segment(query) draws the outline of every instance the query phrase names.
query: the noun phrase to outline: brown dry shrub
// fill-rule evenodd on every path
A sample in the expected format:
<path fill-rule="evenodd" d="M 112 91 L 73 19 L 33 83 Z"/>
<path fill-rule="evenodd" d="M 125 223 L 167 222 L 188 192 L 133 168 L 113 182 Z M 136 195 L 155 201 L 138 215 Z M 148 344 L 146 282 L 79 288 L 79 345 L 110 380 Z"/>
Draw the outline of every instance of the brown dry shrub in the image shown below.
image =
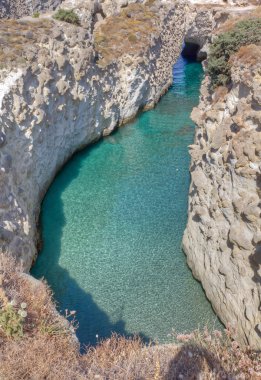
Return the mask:
<path fill-rule="evenodd" d="M 211 331 L 206 326 L 203 331 L 198 329 L 189 334 L 175 334 L 175 338 L 176 342 L 183 343 L 183 350 L 188 349 L 197 356 L 200 356 L 202 361 L 206 363 L 213 379 L 250 379 L 255 380 L 260 379 L 261 373 L 261 353 L 253 351 L 248 347 L 244 347 L 236 340 L 237 334 L 236 329 L 231 326 L 229 326 L 222 332 L 218 330 Z"/>
<path fill-rule="evenodd" d="M 225 101 L 224 100 L 228 92 L 228 88 L 225 86 L 218 86 L 215 90 L 215 91 L 213 95 L 213 100 L 214 104 L 221 101 Z"/>
<path fill-rule="evenodd" d="M 231 64 L 236 63 L 242 64 L 250 67 L 255 65 L 261 62 L 261 47 L 253 44 L 249 44 L 251 45 L 243 46 L 241 47 L 238 52 L 231 57 L 230 62 Z"/>
<path fill-rule="evenodd" d="M 13 67 L 18 64 L 23 66 L 27 60 L 27 53 L 32 49 L 39 50 L 39 42 L 43 36 L 50 36 L 54 23 L 53 21 L 45 19 L 40 19 L 33 22 L 28 21 L 30 20 L 1 20 L 0 25 L 0 69 Z"/>
<path fill-rule="evenodd" d="M 0 352 L 0 367 L 1 379 L 9 380 L 20 379 L 40 379 L 56 380 L 71 379 L 84 379 L 84 374 L 80 366 L 78 348 L 74 342 L 66 336 L 46 336 L 38 333 L 31 337 L 25 337 L 18 341 L 15 340 L 1 343 Z"/>
<path fill-rule="evenodd" d="M 257 6 L 254 10 L 250 12 L 246 12 L 230 18 L 226 21 L 216 30 L 216 34 L 218 34 L 230 31 L 234 28 L 237 23 L 244 20 L 251 19 L 261 18 L 261 6 Z"/>
<path fill-rule="evenodd" d="M 131 55 L 137 55 L 147 47 L 152 39 L 156 37 L 159 33 L 158 26 L 159 18 L 157 13 L 153 7 L 153 1 L 152 4 L 131 4 L 123 9 L 119 15 L 106 18 L 97 28 L 94 33 L 94 43 L 95 49 L 99 56 L 98 64 L 102 67 L 106 66 L 127 53 Z"/>

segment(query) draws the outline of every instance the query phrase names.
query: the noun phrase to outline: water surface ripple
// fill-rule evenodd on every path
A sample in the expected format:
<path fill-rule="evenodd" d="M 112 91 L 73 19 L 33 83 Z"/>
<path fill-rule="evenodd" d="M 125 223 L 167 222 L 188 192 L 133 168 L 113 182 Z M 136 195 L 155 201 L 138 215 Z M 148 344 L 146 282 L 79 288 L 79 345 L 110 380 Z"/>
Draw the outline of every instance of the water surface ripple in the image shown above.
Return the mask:
<path fill-rule="evenodd" d="M 107 337 L 114 331 L 123 334 L 139 333 L 145 337 L 167 342 L 172 328 L 181 331 L 194 329 L 216 319 L 200 285 L 192 276 L 180 247 L 187 216 L 187 204 L 189 184 L 189 164 L 188 145 L 193 142 L 194 126 L 189 116 L 193 107 L 198 104 L 199 88 L 203 73 L 200 64 L 180 58 L 174 68 L 174 84 L 154 110 L 142 114 L 132 123 L 100 142 L 74 156 L 57 177 L 50 188 L 43 202 L 41 218 L 44 247 L 32 271 L 36 277 L 45 277 L 52 288 L 61 310 L 67 309 L 76 310 L 80 326 L 77 334 L 82 344 L 95 343 L 97 334 L 101 338 Z"/>

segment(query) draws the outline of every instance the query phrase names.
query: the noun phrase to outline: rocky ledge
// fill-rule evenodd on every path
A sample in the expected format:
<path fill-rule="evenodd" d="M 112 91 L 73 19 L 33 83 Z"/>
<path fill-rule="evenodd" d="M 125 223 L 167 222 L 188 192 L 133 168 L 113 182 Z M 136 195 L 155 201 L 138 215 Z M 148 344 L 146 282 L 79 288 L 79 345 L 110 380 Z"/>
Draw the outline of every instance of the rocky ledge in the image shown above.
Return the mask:
<path fill-rule="evenodd" d="M 253 348 L 260 349 L 261 325 L 260 311 L 261 291 L 261 221 L 260 217 L 261 177 L 261 60 L 260 47 L 252 45 L 247 47 L 242 47 L 233 58 L 232 67 L 232 83 L 230 88 L 220 87 L 214 92 L 210 90 L 208 77 L 204 80 L 201 90 L 200 105 L 192 111 L 192 118 L 197 125 L 194 144 L 190 146 L 191 161 L 191 182 L 189 198 L 189 218 L 183 241 L 183 247 L 194 276 L 201 281 L 208 297 L 217 313 L 225 325 L 233 324 L 241 340 Z"/>
<path fill-rule="evenodd" d="M 0 202 L 0 248 L 3 253 L 11 255 L 22 261 L 25 270 L 29 270 L 37 251 L 37 226 L 41 201 L 47 189 L 57 172 L 72 155 L 76 151 L 112 132 L 117 126 L 134 117 L 139 109 L 152 107 L 172 83 L 172 67 L 180 53 L 184 31 L 185 6 L 182 2 L 150 0 L 144 4 L 131 4 L 120 12 L 117 8 L 117 14 L 96 20 L 93 2 L 77 0 L 73 2 L 74 11 L 79 15 L 81 26 L 56 21 L 48 14 L 35 19 L 31 17 L 18 20 L 2 20 L 0 27 Z M 128 49 L 119 43 L 117 37 L 120 33 L 124 35 Z M 114 17 L 118 17 L 122 21 L 115 30 Z M 63 7 L 69 9 L 72 5 L 70 0 L 63 2 Z"/>

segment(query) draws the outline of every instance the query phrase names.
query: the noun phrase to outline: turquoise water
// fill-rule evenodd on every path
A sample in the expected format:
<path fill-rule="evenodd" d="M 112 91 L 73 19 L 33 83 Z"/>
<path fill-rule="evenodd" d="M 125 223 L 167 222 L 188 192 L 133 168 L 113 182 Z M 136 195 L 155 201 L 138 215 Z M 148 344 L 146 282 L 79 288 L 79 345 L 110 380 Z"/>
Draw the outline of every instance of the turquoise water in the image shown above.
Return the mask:
<path fill-rule="evenodd" d="M 172 328 L 179 331 L 190 330 L 214 321 L 216 317 L 200 285 L 192 276 L 180 247 L 187 216 L 187 204 L 189 184 L 189 163 L 188 146 L 193 140 L 194 126 L 189 117 L 191 110 L 198 102 L 200 83 L 203 75 L 201 65 L 180 58 L 174 69 L 174 84 L 154 110 L 141 114 L 136 120 L 100 142 L 75 155 L 56 178 L 43 201 L 41 219 L 44 246 L 31 273 L 38 278 L 44 276 L 52 288 L 60 309 L 76 310 L 79 323 L 78 336 L 81 342 L 95 344 L 98 339 L 108 337 L 112 331 L 127 335 L 139 332 L 146 340 L 151 338 L 163 342 L 169 341 Z"/>

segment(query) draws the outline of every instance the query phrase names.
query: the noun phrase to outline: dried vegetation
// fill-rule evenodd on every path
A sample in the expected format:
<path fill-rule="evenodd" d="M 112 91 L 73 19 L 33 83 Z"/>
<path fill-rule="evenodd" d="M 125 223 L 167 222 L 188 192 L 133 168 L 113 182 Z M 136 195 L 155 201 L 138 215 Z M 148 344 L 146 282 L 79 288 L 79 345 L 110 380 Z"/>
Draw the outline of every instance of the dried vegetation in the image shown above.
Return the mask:
<path fill-rule="evenodd" d="M 218 34 L 230 31 L 233 29 L 238 22 L 250 19 L 253 20 L 258 19 L 256 18 L 261 18 L 261 6 L 257 6 L 253 11 L 247 12 L 243 12 L 237 15 L 230 18 L 228 18 L 228 20 L 221 24 L 221 26 L 216 30 L 216 34 Z"/>
<path fill-rule="evenodd" d="M 46 19 L 34 19 L 34 21 L 24 20 L 2 20 L 0 24 L 0 69 L 6 67 L 11 68 L 18 65 L 24 65 L 27 61 L 28 54 L 32 48 L 36 48 L 42 37 L 50 35 L 50 30 L 52 29 L 53 21 Z"/>
<path fill-rule="evenodd" d="M 107 18 L 98 26 L 94 33 L 94 39 L 95 49 L 98 54 L 98 64 L 102 67 L 104 67 L 126 54 L 133 55 L 137 55 L 150 45 L 152 40 L 158 37 L 159 33 L 158 25 L 159 21 L 158 13 L 153 5 L 154 1 L 150 1 L 146 5 L 135 3 L 137 4 L 131 4 L 127 7 L 122 9 L 120 15 Z"/>
<path fill-rule="evenodd" d="M 250 45 L 242 46 L 237 53 L 232 56 L 230 60 L 230 61 L 231 66 L 234 62 L 240 63 L 249 67 L 250 67 L 259 63 L 261 64 L 261 47 L 253 44 Z"/>

